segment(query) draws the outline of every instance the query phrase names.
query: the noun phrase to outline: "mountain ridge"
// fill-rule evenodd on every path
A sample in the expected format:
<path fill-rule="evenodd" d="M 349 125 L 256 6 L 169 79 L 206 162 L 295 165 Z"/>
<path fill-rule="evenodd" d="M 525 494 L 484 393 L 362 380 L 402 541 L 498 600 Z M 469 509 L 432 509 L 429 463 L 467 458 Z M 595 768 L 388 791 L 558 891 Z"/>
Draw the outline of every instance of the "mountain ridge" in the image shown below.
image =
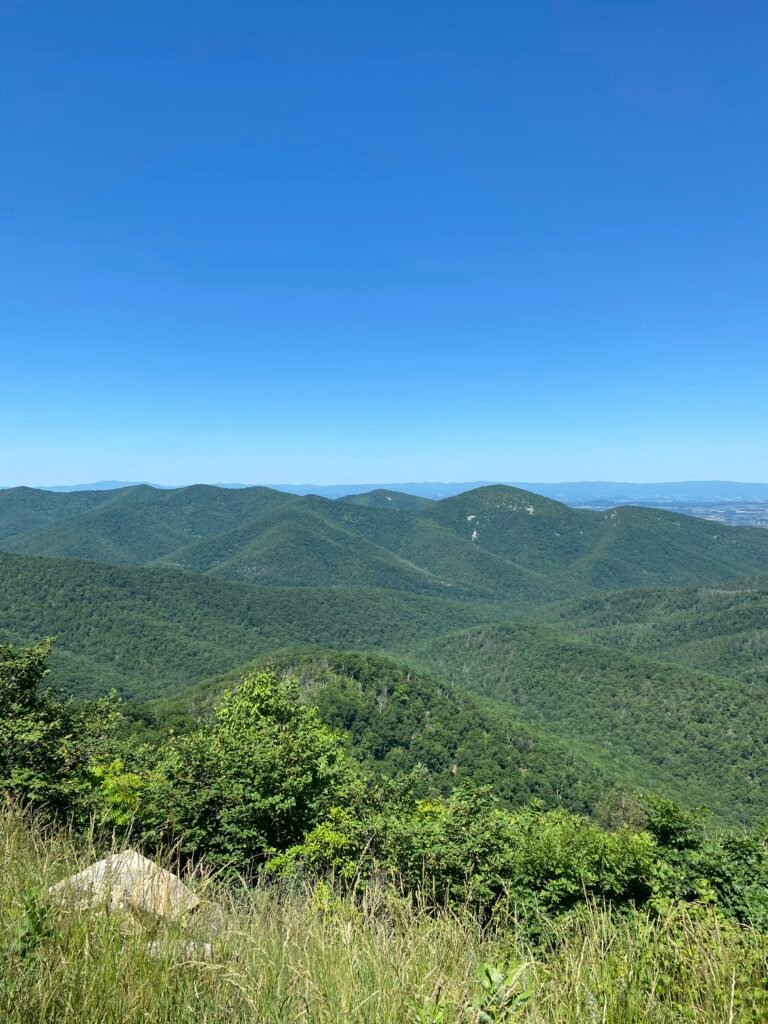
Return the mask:
<path fill-rule="evenodd" d="M 490 485 L 437 501 L 415 500 L 384 491 L 333 500 L 314 495 L 293 495 L 263 487 L 230 489 L 197 485 L 162 491 L 146 486 L 95 492 L 54 493 L 22 488 L 0 492 L 0 550 L 18 554 L 76 558 L 119 565 L 164 565 L 245 582 L 279 586 L 336 586 L 367 585 L 418 592 L 450 592 L 466 597 L 540 603 L 575 596 L 593 589 L 717 582 L 742 575 L 768 574 L 768 532 L 724 525 L 667 511 L 626 505 L 607 511 L 580 510 L 535 493 L 503 485 Z"/>
<path fill-rule="evenodd" d="M 312 644 L 359 650 L 398 649 L 417 635 L 435 635 L 444 630 L 508 617 L 514 610 L 500 603 L 487 604 L 373 587 L 261 587 L 167 567 L 117 566 L 102 562 L 0 553 L 0 637 L 24 644 L 50 635 L 58 638 L 53 661 L 60 684 L 72 692 L 94 696 L 114 687 L 126 697 L 146 697 L 176 691 L 200 679 L 238 665 L 274 648 Z"/>
<path fill-rule="evenodd" d="M 434 499 L 445 497 L 490 484 L 501 483 L 527 490 L 560 500 L 594 501 L 614 498 L 624 500 L 716 501 L 721 500 L 736 501 L 741 500 L 768 501 L 768 483 L 721 480 L 702 480 L 664 481 L 642 483 L 626 481 L 583 480 L 577 481 L 543 482 L 500 481 L 366 483 L 332 484 L 266 484 L 269 488 L 296 494 L 314 494 L 335 498 L 382 489 Z M 37 488 L 60 493 L 118 488 L 147 483 L 140 481 L 98 481 L 90 484 L 53 485 Z M 237 483 L 219 483 L 214 485 L 226 489 L 240 489 L 257 485 Z M 190 485 L 147 484 L 157 489 L 176 489 Z"/>

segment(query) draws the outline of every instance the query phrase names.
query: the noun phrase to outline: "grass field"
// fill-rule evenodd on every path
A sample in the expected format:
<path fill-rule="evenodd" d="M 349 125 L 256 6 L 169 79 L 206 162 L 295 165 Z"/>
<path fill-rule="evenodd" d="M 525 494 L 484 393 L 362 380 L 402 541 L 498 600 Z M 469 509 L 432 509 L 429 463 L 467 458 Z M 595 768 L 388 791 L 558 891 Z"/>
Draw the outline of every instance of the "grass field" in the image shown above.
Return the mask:
<path fill-rule="evenodd" d="M 103 849 L 6 812 L 0 825 L 0 1003 L 2 1024 L 45 1022 L 195 1024 L 281 1024 L 285 1022 L 393 1024 L 444 1024 L 496 1021 L 646 1024 L 682 1022 L 761 1022 L 768 1019 L 766 963 L 768 940 L 762 933 L 729 925 L 704 907 L 670 907 L 653 913 L 624 913 L 593 906 L 577 917 L 546 923 L 545 940 L 533 945 L 513 925 L 481 924 L 470 915 L 431 909 L 425 900 L 406 899 L 384 884 L 341 896 L 328 881 L 291 887 L 263 884 L 252 888 L 210 877 L 192 880 L 203 896 L 225 908 L 209 957 L 199 944 L 212 938 L 205 920 L 182 933 L 95 912 L 68 913 L 51 905 L 46 887 L 103 854 Z"/>

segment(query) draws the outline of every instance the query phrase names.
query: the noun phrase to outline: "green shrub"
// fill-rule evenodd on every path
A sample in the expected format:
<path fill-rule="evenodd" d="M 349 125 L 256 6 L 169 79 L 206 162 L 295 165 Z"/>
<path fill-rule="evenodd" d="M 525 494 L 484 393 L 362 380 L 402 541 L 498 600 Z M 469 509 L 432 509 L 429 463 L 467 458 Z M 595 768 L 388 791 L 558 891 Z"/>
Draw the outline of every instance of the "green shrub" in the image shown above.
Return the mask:
<path fill-rule="evenodd" d="M 276 678 L 275 673 L 263 672 L 245 678 L 238 688 L 229 693 L 218 708 L 214 723 L 170 741 L 148 785 L 143 813 L 158 837 L 177 843 L 183 853 L 206 857 L 210 863 L 230 866 L 247 873 L 266 856 L 300 841 L 343 796 L 352 779 L 352 769 L 345 755 L 343 738 L 322 723 L 317 710 L 300 702 L 294 683 Z"/>

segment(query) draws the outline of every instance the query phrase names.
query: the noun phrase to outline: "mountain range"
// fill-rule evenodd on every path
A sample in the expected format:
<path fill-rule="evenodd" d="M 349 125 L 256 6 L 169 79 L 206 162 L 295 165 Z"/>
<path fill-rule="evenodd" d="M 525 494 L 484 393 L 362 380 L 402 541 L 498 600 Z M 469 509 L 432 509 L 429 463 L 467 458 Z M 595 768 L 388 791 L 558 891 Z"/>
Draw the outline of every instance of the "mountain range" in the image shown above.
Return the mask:
<path fill-rule="evenodd" d="M 768 502 L 768 483 L 756 483 L 714 480 L 640 483 L 611 481 L 543 482 L 507 482 L 509 485 L 571 504 L 580 504 L 602 501 L 629 502 L 670 502 L 674 503 L 735 501 Z M 496 484 L 500 481 L 477 481 L 473 482 L 428 482 L 361 484 L 272 484 L 270 488 L 296 494 L 312 494 L 332 498 L 378 490 L 389 490 L 437 500 L 481 487 Z M 123 481 L 99 481 L 93 483 L 69 485 L 52 485 L 40 489 L 58 492 L 108 490 L 136 486 L 137 482 Z M 227 488 L 244 488 L 251 485 L 236 483 L 215 485 Z M 173 489 L 175 485 L 152 484 L 156 488 Z"/>
<path fill-rule="evenodd" d="M 335 501 L 312 495 L 297 496 L 266 488 L 224 489 L 203 485 L 165 491 L 143 485 L 107 491 L 56 493 L 19 487 L 0 492 L 0 550 L 17 554 L 85 559 L 119 565 L 164 566 L 265 586 L 369 586 L 441 596 L 524 602 L 552 600 L 594 589 L 714 582 L 742 575 L 768 573 L 768 532 L 729 527 L 660 510 L 627 506 L 600 512 L 575 509 L 535 494 L 502 485 L 484 487 L 436 502 L 380 490 Z"/>
<path fill-rule="evenodd" d="M 168 490 L 141 486 L 64 493 L 17 487 L 0 492 L 0 638 L 23 642 L 55 634 L 54 677 L 74 694 L 95 695 L 113 686 L 134 703 L 166 701 L 179 709 L 219 690 L 216 680 L 259 658 L 306 665 L 322 647 L 324 659 L 385 651 L 398 662 L 376 663 L 377 688 L 396 678 L 407 697 L 408 679 L 420 679 L 422 708 L 408 728 L 424 725 L 441 692 L 455 694 L 457 715 L 477 714 L 491 748 L 500 722 L 518 749 L 534 737 L 550 767 L 568 750 L 578 779 L 597 779 L 667 791 L 687 803 L 707 802 L 723 817 L 748 822 L 768 812 L 768 717 L 763 702 L 768 665 L 768 531 L 714 523 L 659 509 L 624 506 L 604 511 L 586 511 L 507 485 L 486 486 L 439 500 L 382 489 L 331 499 L 264 488 L 220 488 L 202 485 Z M 400 739 L 386 756 L 416 763 L 420 744 Z M 446 741 L 441 779 L 464 748 L 456 737 Z M 517 760 L 505 777 L 506 794 L 523 793 L 511 780 Z M 357 675 L 342 684 L 348 703 Z"/>

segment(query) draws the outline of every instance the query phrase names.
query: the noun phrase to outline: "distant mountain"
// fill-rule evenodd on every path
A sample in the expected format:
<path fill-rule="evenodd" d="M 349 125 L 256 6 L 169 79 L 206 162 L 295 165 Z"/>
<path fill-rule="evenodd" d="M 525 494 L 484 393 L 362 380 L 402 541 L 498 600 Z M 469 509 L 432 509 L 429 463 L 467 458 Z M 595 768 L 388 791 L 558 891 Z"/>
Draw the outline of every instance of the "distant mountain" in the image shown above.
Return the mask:
<path fill-rule="evenodd" d="M 475 481 L 471 482 L 400 483 L 345 485 L 271 485 L 281 490 L 299 494 L 314 494 L 334 498 L 371 491 L 394 491 L 437 500 L 482 487 L 501 483 L 571 504 L 598 500 L 633 501 L 707 502 L 712 501 L 768 501 L 768 483 L 745 483 L 729 481 L 696 481 L 645 483 L 593 481 L 549 483 L 539 482 Z"/>
<path fill-rule="evenodd" d="M 744 483 L 729 481 L 697 481 L 656 483 L 598 482 L 543 483 L 531 483 L 518 485 L 532 491 L 572 504 L 596 501 L 610 501 L 621 503 L 635 501 L 646 502 L 667 502 L 671 503 L 747 501 L 768 502 L 768 483 Z"/>
<path fill-rule="evenodd" d="M 768 483 L 749 483 L 729 481 L 689 481 L 646 483 L 598 481 L 577 482 L 505 482 L 510 485 L 570 504 L 613 501 L 617 504 L 634 501 L 646 503 L 726 502 L 735 501 L 768 502 Z M 313 494 L 333 499 L 366 493 L 387 491 L 438 500 L 481 487 L 499 483 L 499 481 L 476 481 L 472 482 L 444 482 L 353 484 L 269 484 L 269 488 L 299 495 Z M 46 486 L 40 489 L 57 492 L 107 490 L 135 486 L 137 482 L 115 481 L 102 481 L 88 484 Z M 230 489 L 248 488 L 253 485 L 238 483 L 219 483 L 214 486 Z M 173 489 L 173 485 L 151 484 L 158 489 Z"/>
<path fill-rule="evenodd" d="M 768 572 L 768 531 L 730 527 L 665 511 L 627 506 L 607 511 L 578 510 L 528 491 L 502 485 L 488 486 L 434 502 L 382 490 L 338 502 L 312 495 L 298 496 L 266 488 L 229 489 L 200 485 L 165 491 L 143 486 L 96 492 L 53 493 L 21 488 L 0 492 L 0 549 L 20 554 L 85 559 L 124 565 L 160 564 L 264 586 L 366 586 L 460 598 L 540 603 L 605 589 L 714 582 Z"/>
<path fill-rule="evenodd" d="M 31 532 L 50 523 L 60 522 L 96 507 L 111 496 L 112 492 L 85 492 L 66 494 L 58 494 L 44 490 L 25 487 L 17 487 L 0 491 L 0 541 Z"/>
<path fill-rule="evenodd" d="M 333 499 L 342 499 L 352 495 L 358 495 L 368 492 L 385 491 L 389 493 L 406 494 L 433 500 L 438 500 L 480 487 L 488 485 L 490 481 L 476 481 L 472 482 L 421 482 L 399 483 L 321 485 L 311 484 L 296 485 L 288 484 L 278 484 L 272 485 L 276 489 L 299 495 L 307 495 L 312 494 Z"/>
<path fill-rule="evenodd" d="M 159 489 L 168 489 L 167 485 L 157 484 L 151 484 L 145 481 L 101 481 L 93 483 L 69 485 L 41 486 L 40 490 L 65 493 L 85 491 L 95 491 L 112 490 L 138 486 L 150 486 Z"/>
<path fill-rule="evenodd" d="M 743 483 L 728 481 L 702 481 L 647 483 L 592 481 L 551 483 L 532 482 L 475 481 L 471 482 L 358 484 L 354 485 L 273 485 L 278 489 L 298 494 L 314 494 L 337 499 L 351 493 L 359 494 L 371 491 L 393 491 L 438 500 L 482 487 L 499 483 L 529 491 L 570 504 L 579 504 L 597 501 L 612 501 L 617 504 L 629 502 L 696 502 L 745 501 L 768 502 L 768 483 Z"/>
<path fill-rule="evenodd" d="M 20 553 L 39 554 L 91 559 L 121 564 L 146 564 L 203 537 L 215 536 L 263 513 L 265 509 L 294 500 L 290 496 L 265 488 L 230 490 L 203 485 L 180 489 L 160 490 L 147 485 L 138 485 L 120 489 L 90 492 L 50 493 L 23 488 L 0 491 L 0 547 Z M 25 508 L 38 507 L 42 510 L 28 520 L 32 529 L 20 530 L 22 516 L 17 511 L 19 505 Z"/>
<path fill-rule="evenodd" d="M 434 499 L 380 488 L 375 490 L 343 496 L 337 500 L 351 504 L 372 508 L 390 508 L 398 510 L 417 510 L 427 508 Z"/>

